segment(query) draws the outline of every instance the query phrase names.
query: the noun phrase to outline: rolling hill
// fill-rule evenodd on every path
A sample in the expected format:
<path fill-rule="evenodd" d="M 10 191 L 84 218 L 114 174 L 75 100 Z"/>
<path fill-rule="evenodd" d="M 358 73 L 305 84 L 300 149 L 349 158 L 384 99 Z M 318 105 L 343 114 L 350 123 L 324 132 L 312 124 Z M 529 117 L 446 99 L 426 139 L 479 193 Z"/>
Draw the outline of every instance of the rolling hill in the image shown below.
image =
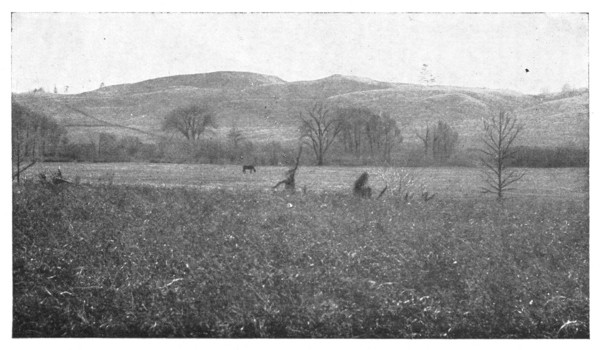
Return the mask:
<path fill-rule="evenodd" d="M 246 72 L 214 72 L 212 73 L 174 76 L 153 79 L 131 84 L 108 86 L 92 91 L 74 95 L 39 93 L 14 94 L 16 101 L 52 117 L 67 128 L 70 140 L 84 142 L 94 139 L 101 132 L 137 136 L 145 142 L 155 142 L 166 136 L 161 129 L 162 120 L 172 110 L 178 107 L 196 103 L 206 103 L 215 109 L 218 126 L 216 135 L 225 135 L 231 126 L 236 125 L 248 139 L 257 142 L 269 141 L 292 142 L 297 138 L 297 115 L 316 100 L 324 100 L 333 107 L 367 107 L 376 112 L 387 112 L 401 124 L 406 142 L 416 142 L 415 130 L 438 120 L 445 120 L 458 130 L 463 146 L 470 147 L 477 144 L 481 129 L 481 118 L 499 110 L 515 110 L 525 126 L 522 144 L 534 146 L 551 146 L 568 145 L 580 147 L 588 147 L 589 93 L 587 89 L 564 93 L 533 96 L 511 91 L 447 86 L 429 86 L 383 82 L 360 77 L 336 75 L 312 81 L 286 82 L 278 77 Z"/>

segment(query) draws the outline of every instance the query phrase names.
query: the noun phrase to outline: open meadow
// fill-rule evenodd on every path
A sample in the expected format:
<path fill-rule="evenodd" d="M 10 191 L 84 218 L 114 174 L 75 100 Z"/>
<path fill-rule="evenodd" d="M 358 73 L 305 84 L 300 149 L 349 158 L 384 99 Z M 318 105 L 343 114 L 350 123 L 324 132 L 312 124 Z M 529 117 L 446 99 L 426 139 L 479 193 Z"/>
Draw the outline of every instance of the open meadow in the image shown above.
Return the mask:
<path fill-rule="evenodd" d="M 472 168 L 371 169 L 363 168 L 299 167 L 296 194 L 269 188 L 283 178 L 284 167 L 258 167 L 256 173 L 243 174 L 240 165 L 96 164 L 63 163 L 36 165 L 22 184 L 13 186 L 13 337 L 249 337 L 516 338 L 589 338 L 589 218 L 587 169 L 526 169 L 527 175 L 502 204 L 480 193 L 480 171 Z M 379 199 L 359 199 L 351 195 L 352 182 L 366 169 L 371 175 L 370 184 L 377 194 L 387 183 L 388 191 Z M 64 177 L 78 184 L 54 185 L 37 181 L 39 171 L 53 172 L 60 165 Z M 421 192 L 437 193 L 432 200 L 422 201 Z M 408 200 L 402 193 L 409 190 L 416 195 Z"/>
<path fill-rule="evenodd" d="M 156 187 L 191 187 L 206 190 L 219 189 L 237 191 L 271 191 L 271 187 L 283 178 L 288 166 L 271 166 L 257 167 L 257 173 L 242 173 L 242 167 L 237 165 L 175 164 L 117 163 L 42 163 L 34 166 L 27 174 L 29 178 L 36 179 L 39 172 L 53 173 L 60 167 L 65 178 L 72 180 L 79 176 L 81 183 L 94 184 L 145 185 Z M 300 191 L 305 187 L 308 192 L 320 192 L 329 191 L 349 193 L 356 178 L 365 170 L 370 173 L 369 184 L 375 191 L 383 189 L 386 184 L 393 186 L 400 182 L 411 187 L 417 192 L 423 189 L 443 197 L 476 197 L 482 199 L 487 197 L 481 197 L 481 169 L 464 167 L 436 168 L 327 167 L 300 166 L 296 176 L 296 185 Z M 532 168 L 523 170 L 526 174 L 522 181 L 515 184 L 515 190 L 512 196 L 576 198 L 588 198 L 588 174 L 586 168 Z"/>

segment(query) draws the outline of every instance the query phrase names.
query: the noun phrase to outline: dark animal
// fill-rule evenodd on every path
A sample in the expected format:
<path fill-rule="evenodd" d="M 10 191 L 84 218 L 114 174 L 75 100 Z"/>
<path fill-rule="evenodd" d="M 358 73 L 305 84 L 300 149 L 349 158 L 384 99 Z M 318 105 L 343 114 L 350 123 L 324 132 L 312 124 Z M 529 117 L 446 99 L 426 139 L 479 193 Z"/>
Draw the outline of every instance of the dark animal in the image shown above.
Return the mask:
<path fill-rule="evenodd" d="M 372 192 L 371 188 L 367 186 L 368 178 L 368 173 L 364 171 L 355 182 L 354 185 L 353 191 L 354 195 L 364 198 L 371 198 Z"/>
<path fill-rule="evenodd" d="M 251 172 L 256 172 L 255 166 L 253 165 L 243 165 L 243 173 L 246 173 L 246 170 L 249 170 Z"/>

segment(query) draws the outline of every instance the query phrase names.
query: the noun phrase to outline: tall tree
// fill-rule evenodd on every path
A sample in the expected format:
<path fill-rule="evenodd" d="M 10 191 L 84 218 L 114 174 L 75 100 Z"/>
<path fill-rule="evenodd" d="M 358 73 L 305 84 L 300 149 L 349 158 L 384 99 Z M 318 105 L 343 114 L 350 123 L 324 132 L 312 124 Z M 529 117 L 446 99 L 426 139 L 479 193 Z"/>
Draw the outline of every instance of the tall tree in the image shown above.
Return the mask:
<path fill-rule="evenodd" d="M 459 135 L 450 125 L 443 121 L 439 121 L 431 127 L 428 123 L 421 131 L 416 131 L 416 135 L 423 143 L 424 149 L 424 155 L 427 156 L 431 155 L 435 159 L 439 161 L 447 160 L 455 151 L 458 144 Z"/>
<path fill-rule="evenodd" d="M 371 111 L 365 108 L 349 107 L 344 108 L 340 108 L 336 110 L 336 117 L 339 121 L 341 125 L 340 138 L 341 143 L 344 145 L 344 150 L 353 154 L 358 157 L 362 154 L 363 148 L 363 138 L 366 137 L 367 124 L 370 118 L 373 114 Z"/>
<path fill-rule="evenodd" d="M 118 154 L 121 148 L 117 141 L 117 137 L 113 134 L 105 132 L 101 132 L 98 136 L 98 140 L 97 157 L 104 161 L 114 161 L 118 158 Z"/>
<path fill-rule="evenodd" d="M 432 150 L 433 156 L 436 160 L 443 161 L 448 159 L 454 152 L 458 144 L 458 133 L 448 124 L 442 121 L 438 121 L 438 123 L 433 131 Z"/>
<path fill-rule="evenodd" d="M 498 200 L 502 200 L 506 191 L 514 190 L 513 184 L 518 181 L 524 176 L 523 172 L 507 169 L 507 162 L 515 156 L 516 152 L 515 145 L 515 141 L 524 127 L 517 122 L 517 117 L 507 112 L 502 111 L 497 116 L 493 115 L 483 121 L 484 127 L 483 144 L 481 161 L 485 168 L 484 186 L 482 188 L 482 193 L 492 193 L 497 195 Z"/>
<path fill-rule="evenodd" d="M 384 113 L 380 116 L 381 120 L 381 126 L 380 135 L 378 139 L 381 143 L 381 152 L 382 158 L 386 163 L 391 163 L 391 154 L 393 147 L 402 143 L 403 139 L 400 128 L 398 126 L 396 120 L 392 118 L 388 113 Z"/>
<path fill-rule="evenodd" d="M 417 131 L 415 133 L 418 138 L 423 142 L 424 150 L 424 154 L 426 157 L 429 153 L 429 149 L 431 145 L 433 137 L 433 133 L 428 123 L 426 126 L 421 132 Z"/>
<path fill-rule="evenodd" d="M 234 121 L 227 135 L 228 138 L 232 144 L 232 145 L 235 151 L 236 150 L 240 147 L 241 142 L 244 140 L 244 136 L 238 127 L 236 121 Z"/>
<path fill-rule="evenodd" d="M 307 109 L 305 113 L 300 112 L 298 116 L 301 123 L 301 140 L 312 148 L 319 166 L 324 164 L 324 158 L 327 151 L 342 129 L 342 125 L 340 121 L 330 110 L 330 109 L 321 102 L 317 102 L 312 107 Z"/>
<path fill-rule="evenodd" d="M 163 123 L 163 130 L 167 131 L 172 130 L 181 133 L 187 140 L 192 141 L 198 140 L 207 127 L 217 127 L 214 112 L 208 107 L 196 105 L 192 105 L 190 106 L 177 108 L 169 113 L 166 117 Z"/>
<path fill-rule="evenodd" d="M 366 108 L 358 107 L 339 108 L 336 112 L 337 117 L 340 121 L 342 129 L 340 133 L 339 140 L 344 146 L 344 151 L 354 154 L 357 157 L 367 154 L 373 157 L 377 157 L 387 162 L 391 162 L 391 152 L 394 147 L 402 142 L 401 132 L 396 121 L 387 113 L 381 112 L 377 114 Z"/>

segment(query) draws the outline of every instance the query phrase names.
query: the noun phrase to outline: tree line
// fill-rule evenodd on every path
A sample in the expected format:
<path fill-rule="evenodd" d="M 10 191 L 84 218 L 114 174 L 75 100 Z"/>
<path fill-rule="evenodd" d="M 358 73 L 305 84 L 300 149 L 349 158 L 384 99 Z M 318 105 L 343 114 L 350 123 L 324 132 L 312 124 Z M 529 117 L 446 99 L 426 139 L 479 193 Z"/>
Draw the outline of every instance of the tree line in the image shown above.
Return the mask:
<path fill-rule="evenodd" d="M 87 142 L 69 142 L 66 130 L 50 118 L 12 100 L 12 131 L 13 163 L 17 169 L 35 160 L 54 161 L 122 162 L 137 161 L 147 162 L 242 163 L 261 165 L 292 165 L 297 145 L 278 142 L 252 142 L 235 122 L 231 124 L 225 138 L 206 137 L 218 126 L 215 117 L 215 111 L 207 105 L 197 104 L 175 109 L 165 117 L 162 127 L 166 134 L 172 136 L 148 144 L 134 136 L 119 136 L 104 132 L 98 134 Z M 310 150 L 305 155 L 305 162 L 320 165 L 390 165 L 413 166 L 448 165 L 473 165 L 474 157 L 459 151 L 460 135 L 450 123 L 441 120 L 434 123 L 427 123 L 411 131 L 421 145 L 403 142 L 408 131 L 387 113 L 374 111 L 363 107 L 348 107 L 336 108 L 321 102 L 316 102 L 296 112 L 299 140 Z M 542 167 L 587 166 L 589 156 L 587 151 L 569 147 L 546 148 L 515 146 L 517 151 L 507 164 L 514 167 Z"/>

